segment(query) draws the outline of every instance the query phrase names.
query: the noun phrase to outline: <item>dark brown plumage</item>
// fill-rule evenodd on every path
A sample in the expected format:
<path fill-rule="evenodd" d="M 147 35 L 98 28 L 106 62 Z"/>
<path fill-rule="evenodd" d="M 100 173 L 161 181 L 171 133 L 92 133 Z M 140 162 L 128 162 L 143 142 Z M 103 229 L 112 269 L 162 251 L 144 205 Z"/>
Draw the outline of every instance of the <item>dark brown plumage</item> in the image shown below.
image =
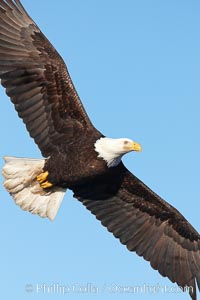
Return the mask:
<path fill-rule="evenodd" d="M 23 120 L 30 134 L 38 145 L 44 157 L 49 156 L 63 141 L 69 139 L 78 130 L 86 130 L 92 126 L 90 121 L 82 105 L 68 73 L 65 65 L 61 57 L 41 32 L 37 26 L 26 13 L 19 1 L 0 1 L 1 5 L 0 10 L 1 17 L 0 30 L 1 45 L 0 60 L 0 73 L 2 81 L 2 85 L 6 88 L 6 92 L 14 104 L 19 115 Z"/>
<path fill-rule="evenodd" d="M 131 251 L 136 251 L 138 255 L 142 256 L 151 263 L 152 267 L 181 287 L 190 286 L 190 294 L 192 299 L 196 299 L 196 282 L 200 290 L 200 237 L 198 233 L 178 211 L 153 192 L 137 178 L 127 170 L 121 161 L 117 166 L 109 168 L 104 160 L 98 157 L 94 147 L 95 142 L 103 136 L 91 123 L 84 109 L 71 80 L 65 65 L 62 59 L 37 26 L 27 14 L 19 0 L 0 0 L 0 76 L 2 84 L 6 89 L 6 93 L 14 104 L 20 118 L 22 118 L 31 136 L 35 141 L 44 157 L 48 158 L 45 163 L 44 170 L 48 172 L 48 181 L 53 184 L 52 191 L 56 187 L 72 189 L 75 197 L 85 205 L 101 222 L 111 232 Z M 6 187 L 13 196 L 20 191 L 16 186 L 15 190 L 6 183 Z M 4 175 L 7 179 L 9 170 L 4 169 Z M 16 196 L 15 202 L 21 206 L 20 201 Z M 33 212 L 33 207 L 27 208 Z M 47 190 L 51 192 L 51 187 Z M 24 205 L 22 209 L 27 209 Z"/>

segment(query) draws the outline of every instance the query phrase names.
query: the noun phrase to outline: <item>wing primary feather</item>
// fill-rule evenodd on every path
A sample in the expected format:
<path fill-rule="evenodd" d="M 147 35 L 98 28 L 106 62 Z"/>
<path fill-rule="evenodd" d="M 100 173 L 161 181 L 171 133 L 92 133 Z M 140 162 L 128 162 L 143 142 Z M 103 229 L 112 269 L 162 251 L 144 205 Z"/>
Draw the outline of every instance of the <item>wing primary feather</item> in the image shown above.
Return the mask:
<path fill-rule="evenodd" d="M 18 45 L 19 45 L 20 41 L 20 37 L 17 39 L 10 37 L 6 34 L 4 30 L 2 31 L 1 29 L 0 34 L 0 38 L 1 42 L 8 42 L 9 44 Z"/>
<path fill-rule="evenodd" d="M 18 86 L 16 87 L 15 85 L 13 88 L 9 88 L 7 94 L 11 97 L 15 96 L 15 97 L 19 94 L 21 95 L 23 93 L 34 90 L 36 88 L 38 88 L 38 82 L 36 81 L 31 81 L 33 82 L 29 82 L 29 83 Z"/>
<path fill-rule="evenodd" d="M 20 40 L 20 35 L 18 31 L 14 32 L 10 30 L 9 29 L 7 26 L 2 23 L 0 23 L 0 32 L 5 35 L 12 39 L 17 40 L 21 41 Z"/>
<path fill-rule="evenodd" d="M 30 99 L 36 96 L 41 95 L 42 97 L 41 90 L 42 88 L 39 86 L 35 87 L 34 89 L 27 91 L 24 92 L 19 95 L 13 95 L 11 99 L 11 101 L 15 104 L 22 103 L 28 99 Z"/>
<path fill-rule="evenodd" d="M 39 106 L 43 105 L 41 103 L 42 98 L 40 94 L 36 94 L 36 95 L 29 99 L 24 102 L 16 104 L 15 107 L 18 112 L 20 112 L 21 111 L 26 113 L 27 109 L 29 109 L 29 108 L 34 106 L 34 108 L 38 108 L 34 105 L 41 105 Z"/>

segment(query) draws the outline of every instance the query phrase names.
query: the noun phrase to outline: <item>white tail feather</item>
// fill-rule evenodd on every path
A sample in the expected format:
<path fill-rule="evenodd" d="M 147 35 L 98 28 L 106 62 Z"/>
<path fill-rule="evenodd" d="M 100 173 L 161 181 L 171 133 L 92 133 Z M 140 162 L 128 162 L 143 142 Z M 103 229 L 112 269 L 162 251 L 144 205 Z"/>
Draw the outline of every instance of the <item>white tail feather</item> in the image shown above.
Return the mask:
<path fill-rule="evenodd" d="M 66 189 L 58 187 L 53 187 L 50 191 L 46 192 L 40 185 L 36 178 L 36 176 L 42 173 L 45 161 L 44 159 L 33 159 L 10 157 L 4 157 L 5 163 L 2 173 L 5 179 L 4 184 L 6 190 L 10 193 L 14 200 L 16 204 L 20 206 L 23 210 L 31 212 L 33 214 L 37 214 L 41 217 L 47 217 L 51 220 L 55 220 L 54 219 L 62 202 Z"/>

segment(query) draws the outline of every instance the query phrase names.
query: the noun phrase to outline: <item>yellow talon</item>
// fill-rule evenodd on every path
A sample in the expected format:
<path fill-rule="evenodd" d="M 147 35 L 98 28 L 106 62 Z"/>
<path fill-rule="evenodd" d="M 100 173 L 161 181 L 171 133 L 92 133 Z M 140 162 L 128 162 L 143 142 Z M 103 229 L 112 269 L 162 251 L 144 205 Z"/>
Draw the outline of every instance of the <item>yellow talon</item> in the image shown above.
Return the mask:
<path fill-rule="evenodd" d="M 47 181 L 46 181 L 42 183 L 41 182 L 41 187 L 44 189 L 49 188 L 53 186 L 53 184 Z"/>
<path fill-rule="evenodd" d="M 41 174 L 37 176 L 37 179 L 40 184 L 46 181 L 48 174 L 49 174 L 47 170 L 46 172 L 42 173 Z"/>
<path fill-rule="evenodd" d="M 49 188 L 53 186 L 53 184 L 47 181 L 47 178 L 49 174 L 48 171 L 44 171 L 46 172 L 42 173 L 36 177 L 37 180 L 40 184 L 43 189 Z"/>

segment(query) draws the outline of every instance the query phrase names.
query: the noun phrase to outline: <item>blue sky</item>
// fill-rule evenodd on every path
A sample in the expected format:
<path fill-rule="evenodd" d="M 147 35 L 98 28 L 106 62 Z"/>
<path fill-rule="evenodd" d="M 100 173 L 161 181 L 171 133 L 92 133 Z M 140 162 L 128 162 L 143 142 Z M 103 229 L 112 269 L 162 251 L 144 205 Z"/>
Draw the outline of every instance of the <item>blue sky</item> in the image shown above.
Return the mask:
<path fill-rule="evenodd" d="M 200 22 L 199 15 L 200 1 L 182 1 L 114 0 L 83 0 L 34 1 L 22 0 L 29 13 L 66 61 L 74 83 L 88 113 L 96 127 L 109 137 L 129 137 L 141 143 L 143 147 L 143 152 L 126 155 L 123 161 L 130 170 L 156 192 L 178 209 L 192 224 L 200 232 L 199 214 L 200 146 L 199 132 L 200 124 L 199 112 L 200 108 Z M 3 299 L 84 299 L 151 299 L 190 299 L 187 294 L 170 293 L 168 289 L 176 287 L 167 279 L 162 277 L 150 267 L 149 263 L 136 255 L 127 251 L 79 202 L 72 198 L 72 193 L 68 191 L 56 219 L 53 223 L 22 211 L 16 206 L 1 184 L 0 195 L 1 254 L 0 258 L 1 272 L 1 294 Z M 7 155 L 22 157 L 41 157 L 40 152 L 30 138 L 1 87 L 0 94 L 0 133 L 1 137 L 0 158 L 0 167 L 4 166 L 2 156 Z M 146 292 L 130 293 L 122 292 L 126 286 L 146 287 Z M 56 287 L 61 286 L 58 293 L 45 293 L 43 285 Z M 165 288 L 167 292 L 154 292 L 157 286 Z M 62 296 L 61 287 L 65 287 L 66 294 Z"/>

